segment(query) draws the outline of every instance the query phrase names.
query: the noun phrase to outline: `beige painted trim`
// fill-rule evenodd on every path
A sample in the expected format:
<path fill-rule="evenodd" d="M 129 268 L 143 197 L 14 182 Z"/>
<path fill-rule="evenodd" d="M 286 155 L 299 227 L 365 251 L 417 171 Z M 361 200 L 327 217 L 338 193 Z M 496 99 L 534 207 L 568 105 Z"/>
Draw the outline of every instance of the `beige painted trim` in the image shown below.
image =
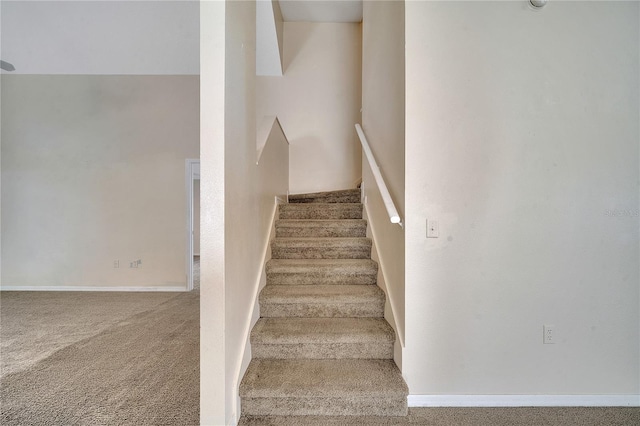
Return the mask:
<path fill-rule="evenodd" d="M 405 346 L 404 339 L 404 335 L 397 330 L 397 324 L 400 324 L 397 317 L 397 311 L 395 302 L 391 292 L 387 290 L 386 284 L 389 280 L 385 272 L 385 263 L 379 254 L 377 249 L 380 239 L 376 237 L 376 231 L 373 222 L 369 216 L 367 204 L 365 201 L 364 206 L 364 213 L 366 217 L 368 227 L 370 231 L 377 260 L 379 266 L 379 270 L 382 275 L 383 281 L 381 288 L 385 291 L 385 294 L 392 312 L 396 335 L 401 346 L 403 349 Z"/>
<path fill-rule="evenodd" d="M 265 269 L 266 263 L 271 257 L 270 245 L 275 235 L 275 222 L 277 218 L 278 205 L 283 203 L 283 199 L 275 195 L 273 208 L 270 221 L 271 225 L 264 241 L 262 253 L 261 266 L 261 272 L 254 284 L 253 299 L 252 307 L 248 312 L 247 318 L 242 333 L 245 337 L 242 352 L 242 357 L 243 361 L 239 363 L 237 370 L 235 373 L 236 381 L 236 388 L 238 388 L 239 384 L 251 358 L 251 353 L 250 338 L 251 330 L 259 318 L 259 295 L 262 288 L 261 283 L 266 283 L 266 273 Z"/>
<path fill-rule="evenodd" d="M 408 395 L 408 407 L 626 407 L 640 407 L 640 395 L 632 394 L 626 395 L 621 395 Z"/>
<path fill-rule="evenodd" d="M 0 291 L 46 291 L 50 292 L 59 291 L 102 292 L 183 292 L 188 291 L 187 286 L 155 287 L 128 287 L 124 286 L 120 287 L 79 286 L 0 286 Z"/>
<path fill-rule="evenodd" d="M 193 216 L 193 208 L 194 196 L 193 183 L 195 179 L 200 179 L 200 159 L 185 159 L 185 181 L 187 194 L 186 201 L 187 204 L 186 209 L 187 216 L 186 231 L 186 261 L 185 265 L 187 273 L 186 288 L 187 286 L 188 291 L 193 290 L 193 258 L 195 254 L 193 250 L 193 241 L 194 243 L 193 232 L 194 223 Z"/>

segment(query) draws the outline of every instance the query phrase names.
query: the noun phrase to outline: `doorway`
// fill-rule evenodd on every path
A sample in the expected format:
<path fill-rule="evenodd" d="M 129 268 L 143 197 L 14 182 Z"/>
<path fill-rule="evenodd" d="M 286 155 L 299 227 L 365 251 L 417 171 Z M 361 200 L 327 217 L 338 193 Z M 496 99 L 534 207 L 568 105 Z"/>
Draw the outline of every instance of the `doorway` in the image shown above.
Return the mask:
<path fill-rule="evenodd" d="M 200 159 L 186 159 L 186 178 L 187 200 L 187 248 L 186 253 L 187 285 L 187 291 L 194 290 L 194 264 L 197 260 L 197 283 L 199 288 L 199 266 L 200 244 Z"/>

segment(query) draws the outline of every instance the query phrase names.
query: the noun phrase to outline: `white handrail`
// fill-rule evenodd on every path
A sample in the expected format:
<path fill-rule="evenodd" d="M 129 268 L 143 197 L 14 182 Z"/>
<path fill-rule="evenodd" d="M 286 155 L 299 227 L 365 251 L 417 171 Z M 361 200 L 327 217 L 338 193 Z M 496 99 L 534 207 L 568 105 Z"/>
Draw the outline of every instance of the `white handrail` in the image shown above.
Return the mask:
<path fill-rule="evenodd" d="M 373 174 L 374 178 L 379 190 L 389 216 L 391 223 L 395 223 L 403 227 L 402 221 L 390 195 L 379 168 L 367 141 L 366 137 L 360 124 L 356 124 L 355 126 L 364 152 Z"/>

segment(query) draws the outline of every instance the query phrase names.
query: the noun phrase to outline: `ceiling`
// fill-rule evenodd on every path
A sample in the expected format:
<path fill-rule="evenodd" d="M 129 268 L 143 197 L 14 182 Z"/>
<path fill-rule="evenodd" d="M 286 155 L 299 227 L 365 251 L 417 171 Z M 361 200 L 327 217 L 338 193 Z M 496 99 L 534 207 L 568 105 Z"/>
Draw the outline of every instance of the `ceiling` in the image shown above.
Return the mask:
<path fill-rule="evenodd" d="M 165 1 L 3 1 L 1 19 L 2 59 L 16 66 L 15 74 L 140 74 L 195 75 L 199 73 L 199 2 L 191 0 Z M 362 22 L 363 0 L 279 0 L 284 21 L 329 22 Z M 1 74 L 7 72 L 4 65 Z"/>
<path fill-rule="evenodd" d="M 339 23 L 354 22 L 361 22 L 363 17 L 363 7 L 362 0 L 279 0 L 280 7 L 284 21 L 289 22 L 335 22 Z"/>
<path fill-rule="evenodd" d="M 82 74 L 105 75 L 198 75 L 200 71 L 200 4 L 196 1 L 1 1 L 0 28 L 2 59 L 14 65 L 16 74 L 60 74 L 73 75 Z"/>

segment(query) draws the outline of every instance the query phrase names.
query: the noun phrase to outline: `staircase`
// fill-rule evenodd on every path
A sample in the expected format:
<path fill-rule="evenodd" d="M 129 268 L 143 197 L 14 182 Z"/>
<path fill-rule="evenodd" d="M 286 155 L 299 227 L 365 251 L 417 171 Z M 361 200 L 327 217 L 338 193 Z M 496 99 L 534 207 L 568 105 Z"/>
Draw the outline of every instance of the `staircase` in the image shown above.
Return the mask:
<path fill-rule="evenodd" d="M 240 424 L 256 424 L 265 416 L 406 416 L 408 388 L 393 360 L 394 331 L 384 319 L 385 294 L 377 285 L 377 264 L 371 260 L 371 240 L 366 237 L 366 222 L 362 218 L 359 189 L 289 196 L 289 204 L 280 205 L 279 219 L 276 223 L 276 237 L 272 243 L 272 258 L 266 265 L 267 284 L 259 296 L 261 317 L 251 332 L 252 360 L 240 385 L 240 393 L 243 417 Z"/>

